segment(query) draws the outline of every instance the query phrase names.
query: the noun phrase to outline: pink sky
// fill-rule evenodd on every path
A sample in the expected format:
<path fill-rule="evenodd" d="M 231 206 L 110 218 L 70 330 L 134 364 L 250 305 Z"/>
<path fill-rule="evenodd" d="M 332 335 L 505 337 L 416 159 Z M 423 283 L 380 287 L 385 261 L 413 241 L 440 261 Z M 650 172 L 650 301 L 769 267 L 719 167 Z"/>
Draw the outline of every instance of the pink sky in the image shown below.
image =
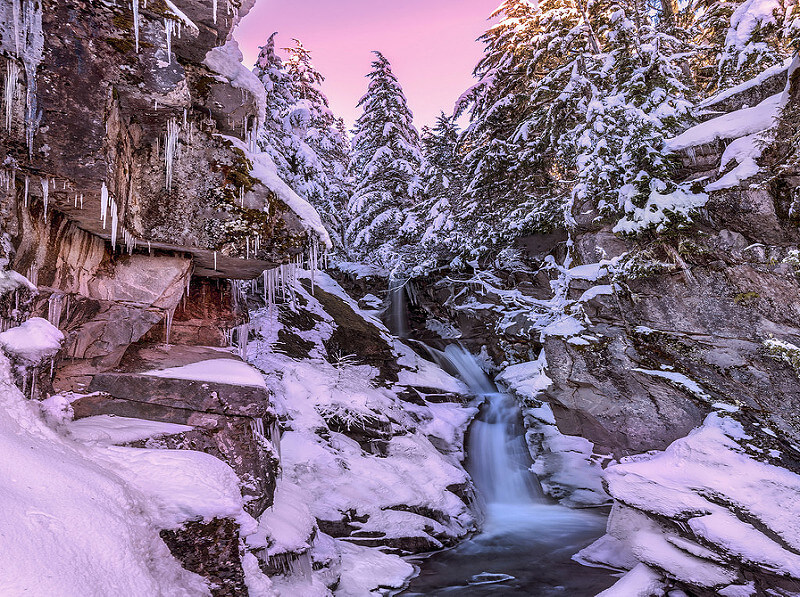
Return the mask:
<path fill-rule="evenodd" d="M 431 123 L 442 109 L 449 113 L 460 94 L 472 84 L 472 70 L 482 55 L 483 44 L 474 40 L 487 29 L 487 19 L 501 0 L 259 0 L 235 33 L 248 66 L 254 64 L 260 46 L 273 31 L 278 31 L 277 47 L 289 46 L 293 37 L 299 38 L 312 53 L 315 65 L 326 78 L 324 90 L 335 113 L 344 118 L 350 127 L 358 115 L 355 106 L 366 90 L 367 81 L 364 77 L 370 69 L 372 50 L 381 50 L 389 60 L 404 90 L 418 127 Z"/>

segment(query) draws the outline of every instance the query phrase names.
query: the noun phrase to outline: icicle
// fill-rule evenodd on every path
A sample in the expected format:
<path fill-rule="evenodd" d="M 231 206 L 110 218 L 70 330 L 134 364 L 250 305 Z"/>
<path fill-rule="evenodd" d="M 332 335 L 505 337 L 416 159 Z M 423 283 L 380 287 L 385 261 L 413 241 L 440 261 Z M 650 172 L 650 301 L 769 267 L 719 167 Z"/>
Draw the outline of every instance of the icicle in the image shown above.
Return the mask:
<path fill-rule="evenodd" d="M 15 55 L 20 58 L 20 0 L 12 0 L 12 7 L 14 26 L 14 33 Z"/>
<path fill-rule="evenodd" d="M 80 208 L 83 209 L 83 195 L 81 192 L 80 196 L 80 200 L 79 202 L 80 204 Z"/>
<path fill-rule="evenodd" d="M 167 123 L 167 130 L 165 138 L 165 155 L 166 177 L 166 189 L 171 191 L 171 187 L 173 175 L 173 165 L 177 147 L 179 128 L 177 123 L 173 117 Z"/>
<path fill-rule="evenodd" d="M 108 189 L 104 181 L 101 188 L 101 211 L 100 218 L 104 230 L 106 228 L 107 216 L 107 212 L 109 204 L 109 196 Z"/>
<path fill-rule="evenodd" d="M 29 187 L 29 179 L 28 175 L 26 175 L 24 185 L 24 206 L 26 209 L 28 205 Z"/>
<path fill-rule="evenodd" d="M 49 202 L 49 184 L 46 178 L 41 178 L 40 180 L 42 189 L 43 201 L 43 205 L 44 207 L 43 212 L 43 216 L 46 221 L 47 217 L 47 214 Z"/>
<path fill-rule="evenodd" d="M 10 132 L 13 118 L 13 108 L 14 98 L 17 92 L 20 72 L 19 66 L 12 60 L 8 60 L 6 78 L 4 90 L 5 112 L 5 128 Z"/>
<path fill-rule="evenodd" d="M 164 320 L 165 326 L 165 342 L 166 346 L 170 346 L 170 342 L 171 330 L 174 314 L 176 307 L 172 307 L 172 308 L 165 311 L 165 316 Z"/>
<path fill-rule="evenodd" d="M 269 429 L 268 438 L 270 442 L 275 449 L 276 450 L 279 461 L 281 460 L 281 441 L 280 443 L 281 434 L 279 425 L 277 419 L 276 419 L 271 422 Z"/>
<path fill-rule="evenodd" d="M 246 237 L 246 259 L 249 259 L 250 255 L 250 236 Z"/>
<path fill-rule="evenodd" d="M 244 196 L 245 192 L 244 191 L 244 186 L 240 187 L 240 204 L 243 209 L 244 207 Z"/>
<path fill-rule="evenodd" d="M 25 70 L 26 86 L 25 132 L 29 158 L 32 158 L 35 133 L 38 128 L 41 116 L 37 103 L 37 68 L 43 59 L 44 41 L 42 26 L 42 1 L 24 0 L 24 4 L 21 4 L 22 28 L 18 37 L 21 43 L 17 50 L 17 56 L 22 62 Z"/>
<path fill-rule="evenodd" d="M 134 26 L 135 44 L 135 51 L 138 55 L 139 51 L 139 31 L 140 27 L 139 16 L 139 0 L 132 0 L 132 6 Z"/>
<path fill-rule="evenodd" d="M 166 50 L 168 57 L 168 64 L 171 64 L 172 48 L 172 36 L 176 29 L 176 23 L 172 19 L 166 18 L 164 20 L 165 25 L 166 43 Z M 181 33 L 178 33 L 179 38 Z"/>
<path fill-rule="evenodd" d="M 214 271 L 217 271 L 217 253 L 218 252 L 214 251 Z"/>
<path fill-rule="evenodd" d="M 213 16 L 213 23 L 216 24 L 217 22 L 217 16 L 218 0 L 213 0 L 212 5 L 212 9 L 213 13 L 212 18 Z"/>
<path fill-rule="evenodd" d="M 111 237 L 112 253 L 115 251 L 117 238 L 118 224 L 118 207 L 116 202 L 113 198 L 110 203 L 111 215 Z"/>
<path fill-rule="evenodd" d="M 148 254 L 150 255 L 152 254 L 151 241 L 149 240 L 147 241 L 148 249 Z"/>
<path fill-rule="evenodd" d="M 247 349 L 249 332 L 250 328 L 249 324 L 243 324 L 238 326 L 233 330 L 236 334 L 232 334 L 232 344 L 237 350 L 238 355 L 245 361 L 247 357 Z"/>
<path fill-rule="evenodd" d="M 78 196 L 77 192 L 74 196 L 74 207 L 77 208 L 78 206 Z"/>
<path fill-rule="evenodd" d="M 55 291 L 48 299 L 48 320 L 54 327 L 59 328 L 63 303 L 64 295 Z"/>

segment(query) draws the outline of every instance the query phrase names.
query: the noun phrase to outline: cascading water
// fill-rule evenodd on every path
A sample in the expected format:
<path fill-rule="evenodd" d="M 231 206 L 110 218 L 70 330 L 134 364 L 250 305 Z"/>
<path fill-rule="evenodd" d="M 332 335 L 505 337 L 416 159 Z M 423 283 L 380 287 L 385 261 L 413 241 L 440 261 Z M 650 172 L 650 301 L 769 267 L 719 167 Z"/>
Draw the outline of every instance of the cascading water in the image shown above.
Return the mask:
<path fill-rule="evenodd" d="M 406 296 L 405 281 L 397 278 L 392 278 L 389 283 L 389 327 L 395 335 L 401 338 L 406 338 L 408 335 L 408 321 L 406 309 Z"/>
<path fill-rule="evenodd" d="M 485 506 L 486 518 L 482 532 L 451 550 L 437 553 L 419 562 L 420 572 L 404 595 L 456 595 L 460 597 L 503 596 L 553 597 L 557 596 L 586 597 L 595 595 L 611 585 L 615 579 L 605 571 L 581 566 L 570 559 L 572 555 L 603 534 L 606 517 L 594 511 L 570 509 L 553 503 L 544 496 L 537 479 L 530 469 L 532 463 L 525 441 L 519 408 L 513 397 L 498 390 L 481 368 L 475 357 L 459 346 L 451 345 L 443 352 L 432 350 L 432 354 L 443 368 L 456 373 L 483 402 L 481 409 L 469 430 L 467 467 Z"/>

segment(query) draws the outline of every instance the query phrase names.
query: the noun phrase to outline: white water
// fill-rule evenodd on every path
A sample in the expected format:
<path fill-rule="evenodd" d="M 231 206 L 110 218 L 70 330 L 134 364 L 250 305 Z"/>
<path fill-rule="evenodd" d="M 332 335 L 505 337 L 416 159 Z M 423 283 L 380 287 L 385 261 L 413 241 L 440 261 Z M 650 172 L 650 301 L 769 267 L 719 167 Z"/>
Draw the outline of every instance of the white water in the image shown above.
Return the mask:
<path fill-rule="evenodd" d="M 408 338 L 408 321 L 406 307 L 406 296 L 405 281 L 396 278 L 389 281 L 389 327 L 395 335 L 401 338 Z"/>
<path fill-rule="evenodd" d="M 530 470 L 531 460 L 525 443 L 519 408 L 513 397 L 500 392 L 482 369 L 473 355 L 457 345 L 448 345 L 443 354 L 445 359 L 475 394 L 485 399 L 479 414 L 470 427 L 468 446 L 469 468 L 475 485 L 487 506 L 489 517 L 487 523 L 491 524 L 495 505 L 518 505 L 546 502 L 536 478 Z"/>
<path fill-rule="evenodd" d="M 467 468 L 485 505 L 486 517 L 482 532 L 451 550 L 438 553 L 419 563 L 420 573 L 404 594 L 416 596 L 457 595 L 461 597 L 505 596 L 580 597 L 595 595 L 612 584 L 613 579 L 604 571 L 583 567 L 571 560 L 571 556 L 604 533 L 606 516 L 594 511 L 570 509 L 556 504 L 543 495 L 537 479 L 530 470 L 531 460 L 525 441 L 519 408 L 514 398 L 499 391 L 481 368 L 475 357 L 462 348 L 451 344 L 444 352 L 431 351 L 441 365 L 457 374 L 477 396 L 485 398 L 480 412 L 470 427 L 467 450 Z"/>

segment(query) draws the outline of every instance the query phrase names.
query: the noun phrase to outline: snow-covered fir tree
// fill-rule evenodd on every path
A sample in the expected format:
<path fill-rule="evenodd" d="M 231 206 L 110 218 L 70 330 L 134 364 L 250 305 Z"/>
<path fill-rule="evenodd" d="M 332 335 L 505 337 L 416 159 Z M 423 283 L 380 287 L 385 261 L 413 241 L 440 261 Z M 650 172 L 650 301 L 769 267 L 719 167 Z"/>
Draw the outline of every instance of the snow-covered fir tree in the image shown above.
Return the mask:
<path fill-rule="evenodd" d="M 363 111 L 357 120 L 354 129 L 351 171 L 357 184 L 347 207 L 351 221 L 347 230 L 347 238 L 354 257 L 394 267 L 403 263 L 404 241 L 399 235 L 407 214 L 416 202 L 422 198 L 423 188 L 421 173 L 423 165 L 419 134 L 412 122 L 412 115 L 400 84 L 392 71 L 390 63 L 381 53 L 376 51 L 369 78 L 368 91 L 357 104 Z"/>
<path fill-rule="evenodd" d="M 454 117 L 445 115 L 443 111 L 437 118 L 433 127 L 424 127 L 422 133 L 422 148 L 424 159 L 423 181 L 424 187 L 423 197 L 408 211 L 401 231 L 404 238 L 410 238 L 419 248 L 419 258 L 414 264 L 413 274 L 421 273 L 451 260 L 462 253 L 464 238 L 459 232 L 453 207 L 464 192 L 465 178 L 459 141 L 460 131 Z"/>
<path fill-rule="evenodd" d="M 317 209 L 337 249 L 343 249 L 344 220 L 342 216 L 349 192 L 348 164 L 349 160 L 349 143 L 343 126 L 331 111 L 326 97 L 320 88 L 325 78 L 313 67 L 310 52 L 296 39 L 292 48 L 287 48 L 288 58 L 284 62 L 275 51 L 275 33 L 261 49 L 255 71 L 267 89 L 268 117 L 260 141 L 261 148 L 272 156 L 282 177 L 297 193 L 306 199 Z"/>
<path fill-rule="evenodd" d="M 717 86 L 722 89 L 735 85 L 752 78 L 767 68 L 784 62 L 791 54 L 793 42 L 796 38 L 792 31 L 797 13 L 797 0 L 745 0 L 738 3 L 731 15 L 725 35 L 724 44 L 719 53 L 717 72 Z"/>
<path fill-rule="evenodd" d="M 689 118 L 689 90 L 687 72 L 682 67 L 688 45 L 676 36 L 679 30 L 675 23 L 674 7 L 666 0 L 661 19 L 653 19 L 637 3 L 610 2 L 602 13 L 606 18 L 596 22 L 596 29 L 603 51 L 590 58 L 591 99 L 588 103 L 585 120 L 573 130 L 577 145 L 577 176 L 572 198 L 578 201 L 577 213 L 586 214 L 596 210 L 597 217 L 614 218 L 626 217 L 636 219 L 651 199 L 669 203 L 668 196 L 677 190 L 671 179 L 674 165 L 669 155 L 663 155 L 664 139 L 677 131 Z"/>

